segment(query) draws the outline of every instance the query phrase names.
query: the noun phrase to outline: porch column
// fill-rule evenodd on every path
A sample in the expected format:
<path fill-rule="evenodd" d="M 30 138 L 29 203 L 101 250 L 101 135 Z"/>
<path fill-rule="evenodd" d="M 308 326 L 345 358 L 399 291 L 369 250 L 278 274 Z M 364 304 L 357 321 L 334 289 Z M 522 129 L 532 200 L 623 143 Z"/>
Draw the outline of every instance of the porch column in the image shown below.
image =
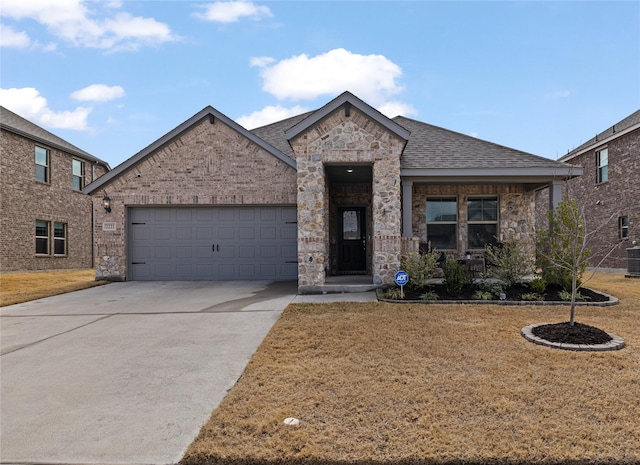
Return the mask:
<path fill-rule="evenodd" d="M 549 185 L 549 210 L 555 210 L 558 205 L 561 201 L 563 196 L 563 181 L 559 180 L 553 180 Z"/>
<path fill-rule="evenodd" d="M 401 181 L 402 189 L 402 237 L 413 237 L 412 230 L 412 193 L 413 181 Z"/>

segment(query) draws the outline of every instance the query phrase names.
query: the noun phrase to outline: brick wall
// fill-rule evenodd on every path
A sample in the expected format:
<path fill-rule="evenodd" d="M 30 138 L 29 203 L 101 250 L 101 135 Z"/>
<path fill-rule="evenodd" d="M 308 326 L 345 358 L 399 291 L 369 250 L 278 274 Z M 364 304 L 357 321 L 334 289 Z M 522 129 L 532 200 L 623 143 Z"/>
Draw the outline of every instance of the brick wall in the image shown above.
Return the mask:
<path fill-rule="evenodd" d="M 599 265 L 606 268 L 627 268 L 627 248 L 631 247 L 631 240 L 640 241 L 640 128 L 601 145 L 596 146 L 584 153 L 568 161 L 568 163 L 583 166 L 583 175 L 565 183 L 564 193 L 576 199 L 579 205 L 584 207 L 587 230 L 594 232 L 589 246 L 593 254 L 590 264 L 595 267 L 610 250 L 614 251 Z M 606 147 L 608 148 L 608 182 L 597 184 L 596 152 Z M 538 228 L 546 227 L 545 213 L 548 208 L 548 191 L 545 189 L 538 194 L 536 201 L 536 222 Z M 629 220 L 629 239 L 619 240 L 618 217 L 627 216 Z"/>
<path fill-rule="evenodd" d="M 72 190 L 72 155 L 40 143 L 36 145 L 49 149 L 50 169 L 50 183 L 36 182 L 35 175 L 34 153 L 36 142 L 6 130 L 1 130 L 0 191 L 0 272 L 87 268 L 92 266 L 91 199 L 81 192 Z M 37 219 L 51 222 L 51 229 L 54 222 L 67 223 L 67 255 L 61 256 L 47 255 L 43 256 L 35 254 L 35 225 Z M 106 172 L 106 167 L 85 161 L 85 183 L 87 184 Z M 50 248 L 53 246 L 51 230 Z"/>
<path fill-rule="evenodd" d="M 232 205 L 296 205 L 296 170 L 263 149 L 218 119 L 212 124 L 205 118 L 180 135 L 92 194 L 95 219 L 95 255 L 96 277 L 114 280 L 127 280 L 126 237 L 126 208 L 134 206 L 153 206 L 174 205 L 197 206 Z M 106 194 L 111 198 L 112 213 L 106 213 L 101 202 Z M 116 222 L 116 231 L 103 231 L 104 222 Z"/>

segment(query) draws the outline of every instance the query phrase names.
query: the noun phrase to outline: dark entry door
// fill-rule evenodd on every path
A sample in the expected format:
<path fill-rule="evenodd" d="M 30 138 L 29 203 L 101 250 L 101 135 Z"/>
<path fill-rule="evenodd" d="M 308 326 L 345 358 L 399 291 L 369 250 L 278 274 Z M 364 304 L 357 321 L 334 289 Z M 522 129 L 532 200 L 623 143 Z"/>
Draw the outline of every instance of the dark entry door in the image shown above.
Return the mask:
<path fill-rule="evenodd" d="M 339 207 L 338 236 L 338 268 L 339 272 L 366 272 L 366 209 L 363 207 Z"/>

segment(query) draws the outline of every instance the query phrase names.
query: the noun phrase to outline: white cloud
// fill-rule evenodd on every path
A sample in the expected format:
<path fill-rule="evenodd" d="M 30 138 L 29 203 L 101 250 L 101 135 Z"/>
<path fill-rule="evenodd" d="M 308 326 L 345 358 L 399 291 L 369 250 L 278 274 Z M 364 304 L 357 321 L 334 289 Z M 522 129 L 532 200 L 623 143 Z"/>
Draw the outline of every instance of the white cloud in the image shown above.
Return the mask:
<path fill-rule="evenodd" d="M 5 25 L 0 25 L 0 47 L 17 48 L 27 48 L 31 45 L 31 41 L 28 35 L 24 31 L 20 32 L 15 31 L 11 26 Z"/>
<path fill-rule="evenodd" d="M 418 111 L 412 105 L 401 102 L 395 101 L 390 101 L 382 104 L 377 107 L 378 110 L 386 116 L 392 118 L 396 116 L 403 116 L 408 117 L 417 115 Z"/>
<path fill-rule="evenodd" d="M 223 23 L 231 23 L 236 22 L 245 17 L 255 20 L 259 20 L 263 18 L 272 16 L 270 9 L 265 6 L 260 6 L 248 1 L 220 1 L 207 5 L 204 13 L 195 14 L 197 17 L 205 20 Z"/>
<path fill-rule="evenodd" d="M 272 64 L 263 59 L 260 74 L 263 79 L 263 90 L 281 99 L 314 99 L 323 95 L 334 96 L 346 90 L 350 91 L 374 106 L 383 104 L 392 96 L 401 92 L 402 88 L 396 81 L 402 74 L 401 68 L 383 55 L 359 55 L 341 48 L 313 57 L 303 54 Z"/>
<path fill-rule="evenodd" d="M 87 107 L 78 107 L 72 111 L 60 111 L 56 112 L 49 108 L 47 100 L 34 88 L 26 87 L 28 88 L 20 88 L 0 89 L 0 104 L 27 119 L 48 128 L 69 129 L 82 131 L 88 129 L 87 119 L 93 108 Z"/>
<path fill-rule="evenodd" d="M 125 90 L 120 86 L 109 86 L 102 84 L 94 84 L 74 92 L 71 94 L 71 98 L 81 101 L 89 101 L 104 102 L 125 96 Z"/>
<path fill-rule="evenodd" d="M 275 62 L 275 59 L 271 57 L 251 57 L 250 60 L 250 66 L 255 67 L 265 67 L 269 65 L 274 62 Z"/>
<path fill-rule="evenodd" d="M 23 0 L 3 0 L 1 15 L 15 20 L 32 19 L 45 26 L 52 35 L 59 39 L 80 47 L 121 50 L 135 50 L 144 45 L 155 45 L 180 39 L 172 33 L 169 26 L 152 18 L 135 17 L 125 12 L 113 11 L 122 6 L 121 2 L 88 3 L 83 0 L 40 0 L 27 2 Z M 107 11 L 98 11 L 101 7 Z M 89 10 L 87 3 L 93 8 Z M 101 14 L 107 16 L 100 18 Z"/>
<path fill-rule="evenodd" d="M 247 129 L 252 129 L 285 119 L 289 117 L 298 115 L 310 110 L 300 106 L 296 106 L 289 108 L 277 105 L 279 106 L 268 106 L 258 111 L 252 113 L 248 115 L 244 115 L 236 119 L 236 122 Z"/>
<path fill-rule="evenodd" d="M 551 92 L 545 94 L 545 98 L 548 99 L 553 99 L 566 98 L 573 94 L 573 90 L 559 90 Z"/>

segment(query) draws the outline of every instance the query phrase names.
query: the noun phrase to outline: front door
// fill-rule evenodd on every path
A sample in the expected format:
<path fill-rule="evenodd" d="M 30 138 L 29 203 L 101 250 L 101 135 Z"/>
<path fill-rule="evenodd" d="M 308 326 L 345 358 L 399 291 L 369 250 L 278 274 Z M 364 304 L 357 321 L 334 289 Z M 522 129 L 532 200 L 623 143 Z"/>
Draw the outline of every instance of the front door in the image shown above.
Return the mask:
<path fill-rule="evenodd" d="M 339 216 L 338 227 L 338 271 L 342 273 L 366 273 L 366 209 L 363 207 L 340 207 L 338 212 Z"/>

